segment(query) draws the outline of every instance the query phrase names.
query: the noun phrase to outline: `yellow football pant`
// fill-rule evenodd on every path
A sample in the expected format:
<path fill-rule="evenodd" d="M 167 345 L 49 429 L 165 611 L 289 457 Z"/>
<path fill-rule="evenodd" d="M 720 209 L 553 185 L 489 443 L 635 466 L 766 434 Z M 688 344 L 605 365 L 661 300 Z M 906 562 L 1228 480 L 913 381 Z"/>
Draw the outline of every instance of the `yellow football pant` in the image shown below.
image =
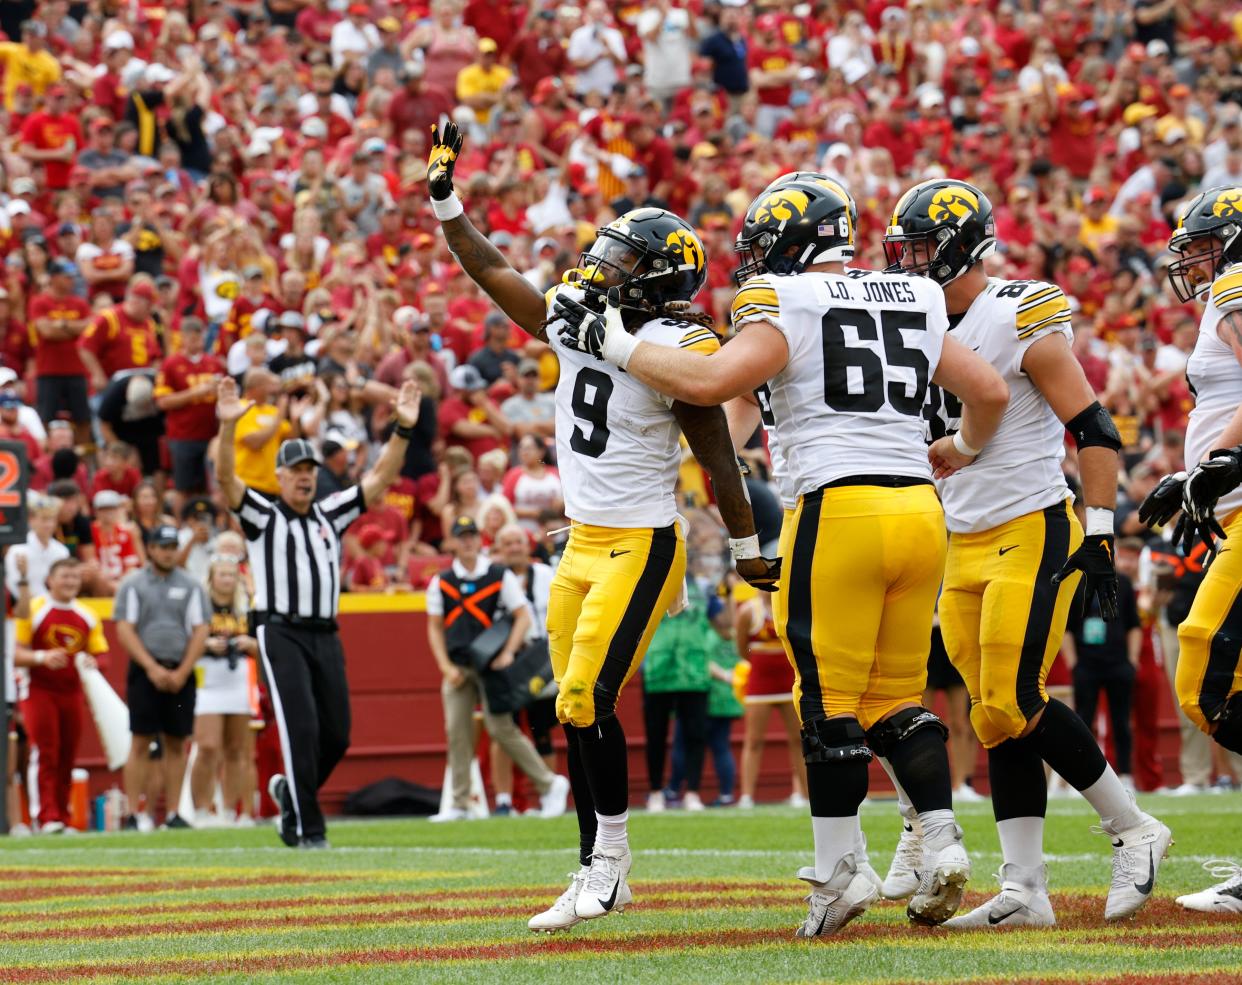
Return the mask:
<path fill-rule="evenodd" d="M 784 537 L 782 574 L 777 598 L 785 597 L 775 624 L 796 672 L 794 698 L 802 722 L 849 714 L 867 729 L 905 704 L 920 705 L 924 688 L 932 617 L 943 571 L 946 541 L 943 510 L 931 484 L 894 488 L 859 485 L 819 490 L 802 498 Z"/>
<path fill-rule="evenodd" d="M 971 724 L 986 749 L 1021 735 L 1031 719 L 1046 705 L 1045 678 L 1061 644 L 1080 573 L 1054 586 L 1051 579 L 1083 540 L 1082 529 L 1068 501 L 1018 517 L 988 531 L 951 535 L 939 610 L 942 635 L 949 658 L 964 679 L 971 698 Z"/>
<path fill-rule="evenodd" d="M 791 563 L 790 553 L 791 549 L 790 540 L 792 533 L 796 509 L 784 509 L 783 513 L 782 524 L 778 542 L 778 556 L 783 559 L 782 564 L 783 569 Z M 788 593 L 782 590 L 772 593 L 772 607 L 774 627 L 779 637 L 783 642 L 788 610 L 787 602 Z"/>
<path fill-rule="evenodd" d="M 1179 653 L 1176 671 L 1176 690 L 1179 704 L 1189 719 L 1205 732 L 1211 732 L 1211 725 L 1229 698 L 1242 690 L 1242 600 L 1239 596 L 1242 585 L 1242 509 L 1227 517 L 1222 525 L 1228 536 L 1221 551 L 1208 567 L 1186 618 L 1178 628 Z"/>
<path fill-rule="evenodd" d="M 566 549 L 551 586 L 548 613 L 549 649 L 554 676 L 560 688 L 555 707 L 559 721 L 583 728 L 613 713 L 618 694 L 640 664 L 660 619 L 680 593 L 686 570 L 685 544 L 678 523 L 667 527 L 626 529 L 574 524 Z"/>

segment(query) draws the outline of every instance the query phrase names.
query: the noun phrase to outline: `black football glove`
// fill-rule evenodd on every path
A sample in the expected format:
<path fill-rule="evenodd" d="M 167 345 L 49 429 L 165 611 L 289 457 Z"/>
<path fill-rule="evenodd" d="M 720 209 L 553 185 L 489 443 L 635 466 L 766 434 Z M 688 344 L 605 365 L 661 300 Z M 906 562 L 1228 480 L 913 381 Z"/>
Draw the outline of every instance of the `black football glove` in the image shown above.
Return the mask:
<path fill-rule="evenodd" d="M 1093 534 L 1086 536 L 1078 549 L 1068 558 L 1066 563 L 1051 579 L 1055 586 L 1076 571 L 1083 572 L 1087 605 L 1093 596 L 1097 599 L 1102 617 L 1108 622 L 1118 617 L 1118 586 L 1114 561 L 1114 535 Z"/>
<path fill-rule="evenodd" d="M 738 573 L 748 584 L 761 591 L 768 592 L 776 592 L 780 576 L 782 558 L 771 559 L 759 557 L 736 561 L 735 566 Z"/>
<path fill-rule="evenodd" d="M 1164 476 L 1153 490 L 1140 505 L 1138 514 L 1140 522 L 1149 527 L 1165 526 L 1182 508 L 1183 492 L 1188 473 L 1183 471 Z"/>
<path fill-rule="evenodd" d="M 441 133 L 437 124 L 432 126 L 432 141 L 428 164 L 428 187 L 430 195 L 434 200 L 447 200 L 453 193 L 453 173 L 456 161 L 462 146 L 463 139 L 456 124 L 449 121 Z"/>
<path fill-rule="evenodd" d="M 567 348 L 603 359 L 602 353 L 605 328 L 603 317 L 585 306 L 579 301 L 558 292 L 553 302 L 553 314 L 556 318 L 555 327 L 559 340 Z"/>
<path fill-rule="evenodd" d="M 1197 466 L 1189 475 L 1183 489 L 1183 523 L 1178 524 L 1184 551 L 1189 553 L 1197 537 L 1202 538 L 1213 557 L 1218 552 L 1213 538 L 1228 539 L 1215 516 L 1215 509 L 1219 499 L 1242 484 L 1242 446 L 1233 448 L 1213 450 L 1208 459 Z"/>

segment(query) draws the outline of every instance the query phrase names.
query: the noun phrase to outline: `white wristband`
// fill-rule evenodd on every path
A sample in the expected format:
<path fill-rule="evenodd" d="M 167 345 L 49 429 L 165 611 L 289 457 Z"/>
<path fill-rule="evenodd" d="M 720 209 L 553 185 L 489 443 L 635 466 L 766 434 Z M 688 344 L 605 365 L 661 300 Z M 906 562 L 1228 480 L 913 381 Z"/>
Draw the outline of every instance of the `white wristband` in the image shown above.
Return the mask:
<path fill-rule="evenodd" d="M 1114 535 L 1114 511 L 1110 509 L 1086 507 L 1086 535 Z"/>
<path fill-rule="evenodd" d="M 629 361 L 639 344 L 639 340 L 624 329 L 610 332 L 605 337 L 602 354 L 604 359 L 623 370 L 627 368 Z"/>
<path fill-rule="evenodd" d="M 761 557 L 759 542 L 757 534 L 746 538 L 729 540 L 729 549 L 735 561 L 757 558 Z"/>
<path fill-rule="evenodd" d="M 36 650 L 33 655 L 36 666 L 42 666 L 46 660 L 46 652 L 42 650 Z"/>
<path fill-rule="evenodd" d="M 430 200 L 433 213 L 437 219 L 443 222 L 451 220 L 463 214 L 464 210 L 461 200 L 452 192 L 449 197 L 443 200 L 432 198 Z"/>
<path fill-rule="evenodd" d="M 968 457 L 975 457 L 980 453 L 980 449 L 976 449 L 966 443 L 959 430 L 952 436 L 952 443 L 955 449 L 961 454 Z"/>

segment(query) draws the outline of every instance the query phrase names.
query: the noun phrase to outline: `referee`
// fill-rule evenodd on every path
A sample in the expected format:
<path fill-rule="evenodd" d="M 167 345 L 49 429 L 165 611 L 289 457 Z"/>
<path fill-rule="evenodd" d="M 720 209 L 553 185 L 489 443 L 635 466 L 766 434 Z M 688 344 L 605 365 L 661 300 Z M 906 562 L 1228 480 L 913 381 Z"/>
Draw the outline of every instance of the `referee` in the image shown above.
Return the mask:
<path fill-rule="evenodd" d="M 285 772 L 272 778 L 268 791 L 281 809 L 280 836 L 289 847 L 327 848 L 324 820 L 317 793 L 349 747 L 350 720 L 348 689 L 336 618 L 340 587 L 340 535 L 367 507 L 378 500 L 398 476 L 419 413 L 420 393 L 415 383 L 405 382 L 394 405 L 397 424 L 376 465 L 360 482 L 315 503 L 318 456 L 309 442 L 299 439 L 283 441 L 277 456 L 278 495 L 270 499 L 249 488 L 236 477 L 234 455 L 235 422 L 252 406 L 239 400 L 235 381 L 227 376 L 219 385 L 216 407 L 220 425 L 217 455 L 217 481 L 245 534 L 255 585 L 254 613 L 259 651 L 276 718 Z"/>

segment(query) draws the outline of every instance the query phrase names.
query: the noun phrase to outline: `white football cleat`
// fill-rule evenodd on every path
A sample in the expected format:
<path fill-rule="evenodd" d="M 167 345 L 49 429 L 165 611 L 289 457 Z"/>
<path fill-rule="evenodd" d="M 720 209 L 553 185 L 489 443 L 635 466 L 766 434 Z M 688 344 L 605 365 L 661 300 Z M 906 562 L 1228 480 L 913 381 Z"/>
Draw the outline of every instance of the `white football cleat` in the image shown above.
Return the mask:
<path fill-rule="evenodd" d="M 647 811 L 650 813 L 656 813 L 663 812 L 666 808 L 666 802 L 662 791 L 651 791 L 648 796 L 647 803 Z"/>
<path fill-rule="evenodd" d="M 582 919 L 592 919 L 604 916 L 612 912 L 622 912 L 632 901 L 632 895 L 628 885 L 627 878 L 632 862 L 632 857 L 629 849 L 596 849 L 585 882 L 575 902 L 575 915 Z"/>
<path fill-rule="evenodd" d="M 941 925 L 953 929 L 970 929 L 996 927 L 1049 927 L 1057 925 L 1047 891 L 1045 866 L 1027 870 L 1008 862 L 1002 865 L 997 877 L 1001 882 L 1001 890 L 999 894 L 970 912 L 948 920 Z"/>
<path fill-rule="evenodd" d="M 50 821 L 42 824 L 39 829 L 41 834 L 62 834 L 66 829 L 66 825 L 61 821 Z"/>
<path fill-rule="evenodd" d="M 706 810 L 699 794 L 695 791 L 687 791 L 682 799 L 682 806 L 684 810 L 692 812 L 700 812 Z"/>
<path fill-rule="evenodd" d="M 738 798 L 736 805 L 737 809 L 746 810 L 753 809 L 755 805 L 753 797 L 749 795 L 743 795 Z"/>
<path fill-rule="evenodd" d="M 558 774 L 553 776 L 549 790 L 541 796 L 540 818 L 553 818 L 562 816 L 566 810 L 567 801 L 570 790 L 570 783 L 567 777 Z"/>
<path fill-rule="evenodd" d="M 903 828 L 887 875 L 882 884 L 882 891 L 885 898 L 893 900 L 905 899 L 913 895 L 919 886 L 920 879 L 919 872 L 923 862 L 923 842 L 921 825 L 916 816 L 903 817 Z"/>
<path fill-rule="evenodd" d="M 786 802 L 787 806 L 799 809 L 803 809 L 809 807 L 809 801 L 800 791 L 794 791 L 789 797 Z"/>
<path fill-rule="evenodd" d="M 465 810 L 454 807 L 449 807 L 429 817 L 428 821 L 432 823 L 441 823 L 470 820 L 470 814 Z"/>
<path fill-rule="evenodd" d="M 1176 899 L 1177 904 L 1188 910 L 1211 913 L 1231 913 L 1242 914 L 1242 866 L 1227 860 L 1210 860 L 1202 865 L 1213 877 L 1225 880 L 1200 892 L 1181 896 Z"/>
<path fill-rule="evenodd" d="M 797 938 L 810 938 L 835 933 L 864 912 L 881 894 L 872 880 L 858 870 L 853 853 L 847 853 L 837 864 L 832 876 L 824 882 L 819 882 L 815 867 L 804 867 L 799 870 L 798 878 L 811 884 L 812 892 L 806 899 L 809 905 L 808 917 L 795 933 Z"/>
<path fill-rule="evenodd" d="M 914 922 L 928 926 L 936 926 L 953 917 L 960 906 L 965 884 L 969 880 L 971 871 L 970 863 L 962 841 L 962 829 L 956 826 L 956 839 L 937 851 L 926 849 L 925 856 L 920 868 L 921 877 L 917 887 L 908 904 L 907 915 Z"/>
<path fill-rule="evenodd" d="M 870 863 L 865 833 L 860 833 L 860 839 L 854 851 L 857 871 L 874 885 L 878 893 L 882 896 L 883 881 Z"/>
<path fill-rule="evenodd" d="M 978 803 L 983 802 L 988 799 L 980 794 L 970 785 L 965 783 L 952 791 L 952 799 L 954 804 L 961 803 Z"/>
<path fill-rule="evenodd" d="M 1113 846 L 1112 880 L 1106 902 L 1105 917 L 1108 921 L 1131 917 L 1143 906 L 1153 891 L 1160 863 L 1173 841 L 1170 829 L 1157 819 L 1144 814 L 1142 823 L 1132 828 L 1110 835 Z"/>
<path fill-rule="evenodd" d="M 553 904 L 550 908 L 528 920 L 528 927 L 532 932 L 543 933 L 551 933 L 572 928 L 583 919 L 576 915 L 575 906 L 579 895 L 586 881 L 589 870 L 589 866 L 582 866 L 575 872 L 569 874 L 570 885 Z"/>

